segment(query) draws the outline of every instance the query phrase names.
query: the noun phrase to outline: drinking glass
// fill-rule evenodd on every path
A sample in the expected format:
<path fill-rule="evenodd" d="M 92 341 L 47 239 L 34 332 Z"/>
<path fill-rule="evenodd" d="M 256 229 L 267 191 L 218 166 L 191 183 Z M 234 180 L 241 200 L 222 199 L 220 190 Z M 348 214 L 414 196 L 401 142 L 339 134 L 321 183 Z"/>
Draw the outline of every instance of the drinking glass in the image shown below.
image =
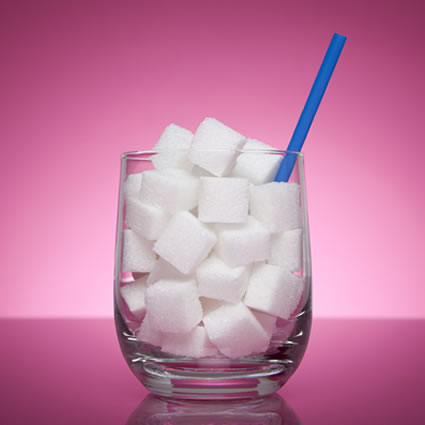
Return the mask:
<path fill-rule="evenodd" d="M 219 352 L 214 355 L 199 358 L 176 355 L 162 350 L 160 341 L 156 346 L 142 341 L 139 331 L 145 317 L 137 317 L 132 314 L 122 296 L 121 287 L 146 275 L 145 273 L 122 271 L 123 234 L 126 227 L 126 212 L 129 189 L 128 181 L 132 180 L 132 196 L 140 196 L 139 188 L 143 172 L 154 169 L 152 159 L 159 154 L 171 157 L 185 153 L 180 150 L 175 152 L 141 151 L 130 152 L 122 154 L 116 240 L 114 283 L 114 304 L 116 329 L 120 346 L 124 357 L 132 372 L 150 392 L 159 396 L 186 399 L 242 399 L 263 397 L 278 390 L 284 385 L 299 366 L 307 346 L 310 332 L 312 315 L 311 304 L 311 269 L 310 246 L 304 167 L 304 154 L 297 152 L 290 152 L 275 150 L 249 150 L 250 155 L 278 155 L 282 158 L 289 154 L 297 157 L 289 182 L 298 184 L 300 189 L 299 206 L 301 213 L 302 240 L 301 247 L 302 252 L 301 269 L 294 273 L 303 279 L 303 289 L 297 308 L 292 313 L 288 320 L 277 318 L 276 327 L 268 347 L 265 351 L 238 358 L 229 358 Z M 197 168 L 196 173 L 202 174 L 202 169 Z M 197 209 L 191 211 L 196 217 Z M 242 149 L 239 153 L 245 153 Z"/>

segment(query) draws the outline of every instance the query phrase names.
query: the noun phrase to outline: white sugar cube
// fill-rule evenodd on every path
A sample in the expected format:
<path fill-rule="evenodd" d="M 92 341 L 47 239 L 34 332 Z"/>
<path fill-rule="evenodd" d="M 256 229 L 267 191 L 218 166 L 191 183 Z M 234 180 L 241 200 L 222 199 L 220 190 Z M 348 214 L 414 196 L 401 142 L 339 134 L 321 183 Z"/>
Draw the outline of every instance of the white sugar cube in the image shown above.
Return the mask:
<path fill-rule="evenodd" d="M 130 283 L 120 287 L 120 293 L 126 304 L 129 310 L 135 317 L 140 318 L 144 315 L 146 310 L 145 305 L 145 299 L 144 292 L 145 292 L 147 276 L 145 276 Z"/>
<path fill-rule="evenodd" d="M 137 198 L 139 195 L 142 179 L 143 173 L 136 173 L 134 174 L 130 174 L 128 175 L 124 184 L 124 196 L 127 201 L 130 198 Z"/>
<path fill-rule="evenodd" d="M 154 265 L 156 257 L 155 253 L 152 251 L 153 243 L 145 239 L 130 229 L 125 229 L 123 232 L 123 242 L 122 265 L 122 272 L 150 272 Z"/>
<path fill-rule="evenodd" d="M 178 281 L 170 280 L 161 280 L 146 287 L 145 296 L 146 307 L 152 327 L 163 332 L 180 333 L 188 332 L 197 326 L 202 319 L 203 314 L 196 282 L 195 280 Z"/>
<path fill-rule="evenodd" d="M 199 126 L 194 135 L 189 155 L 191 161 L 216 176 L 225 176 L 233 167 L 238 154 L 237 150 L 244 145 L 245 137 L 213 118 L 205 118 Z"/>
<path fill-rule="evenodd" d="M 160 347 L 162 338 L 162 332 L 152 326 L 151 319 L 149 318 L 150 314 L 146 314 L 142 322 L 140 327 L 136 333 L 136 337 L 141 341 L 148 343 L 152 345 Z"/>
<path fill-rule="evenodd" d="M 213 299 L 201 296 L 200 299 L 204 316 L 208 314 L 214 310 L 224 305 L 228 304 L 228 303 L 221 300 Z"/>
<path fill-rule="evenodd" d="M 193 167 L 190 172 L 193 176 L 198 178 L 203 176 L 204 177 L 213 177 L 215 176 L 206 170 L 196 165 L 193 165 Z"/>
<path fill-rule="evenodd" d="M 261 223 L 273 233 L 290 230 L 301 227 L 302 222 L 301 218 L 300 195 L 300 187 L 297 183 L 277 182 L 273 182 L 262 185 L 251 186 L 250 211 L 251 215 L 258 219 Z"/>
<path fill-rule="evenodd" d="M 198 216 L 202 222 L 211 223 L 241 223 L 246 221 L 248 216 L 249 196 L 249 183 L 247 179 L 235 178 L 200 177 Z"/>
<path fill-rule="evenodd" d="M 173 123 L 167 126 L 161 135 L 158 141 L 154 146 L 154 150 L 182 149 L 189 149 L 192 142 L 193 136 L 192 132 L 184 128 Z"/>
<path fill-rule="evenodd" d="M 271 237 L 270 232 L 253 217 L 248 216 L 246 223 L 240 224 L 219 224 L 215 226 L 217 232 L 218 238 L 215 251 L 220 258 L 230 266 L 234 267 L 268 259 L 270 252 Z"/>
<path fill-rule="evenodd" d="M 166 213 L 173 214 L 182 210 L 189 210 L 197 206 L 198 202 L 199 180 L 184 170 L 174 169 L 166 169 L 164 170 L 153 170 L 145 171 L 143 176 L 140 193 L 140 198 L 142 202 L 162 208 Z"/>
<path fill-rule="evenodd" d="M 162 258 L 158 258 L 155 263 L 152 270 L 149 275 L 147 279 L 147 284 L 149 285 L 156 282 L 160 280 L 186 280 L 188 277 L 188 275 L 183 274 L 173 266 L 166 261 Z"/>
<path fill-rule="evenodd" d="M 250 267 L 239 266 L 234 268 L 230 267 L 215 255 L 210 255 L 198 268 L 196 272 L 196 276 L 198 283 L 198 288 L 200 296 L 227 301 L 231 303 L 236 303 L 240 301 L 245 294 L 249 279 Z"/>
<path fill-rule="evenodd" d="M 302 264 L 302 229 L 294 229 L 272 235 L 271 244 L 271 254 L 268 263 L 271 264 L 281 266 L 291 272 L 297 272 L 301 270 Z"/>
<path fill-rule="evenodd" d="M 306 305 L 309 298 L 310 293 L 310 289 L 307 278 L 303 278 L 303 285 L 302 294 L 296 308 L 292 311 L 290 319 L 297 317 L 299 314 L 303 314 L 302 311 L 307 307 Z"/>
<path fill-rule="evenodd" d="M 127 226 L 148 240 L 156 240 L 167 225 L 171 217 L 160 208 L 155 206 L 144 203 L 135 198 L 128 198 L 126 205 L 126 217 L 125 222 Z"/>
<path fill-rule="evenodd" d="M 206 258 L 216 242 L 216 234 L 190 213 L 185 211 L 176 214 L 171 220 L 157 241 L 154 246 L 154 251 L 184 274 L 191 274 L 199 264 Z"/>
<path fill-rule="evenodd" d="M 261 263 L 253 267 L 244 301 L 246 305 L 256 310 L 285 319 L 288 319 L 297 306 L 301 297 L 303 289 L 303 278 L 293 274 L 282 267 Z"/>
<path fill-rule="evenodd" d="M 169 333 L 163 334 L 162 343 L 162 351 L 177 355 L 198 358 L 216 355 L 218 350 L 211 342 L 208 337 L 205 327 L 198 325 L 188 333 L 182 334 Z"/>
<path fill-rule="evenodd" d="M 189 170 L 194 166 L 189 159 L 188 156 L 189 149 L 192 142 L 193 133 L 186 129 L 174 124 L 171 124 L 166 127 L 160 138 L 152 150 L 161 151 L 157 154 L 153 155 L 152 161 L 156 169 L 179 168 Z"/>
<path fill-rule="evenodd" d="M 273 334 L 276 330 L 277 317 L 268 314 L 253 310 L 251 310 L 252 312 L 263 328 L 268 338 L 271 338 Z"/>
<path fill-rule="evenodd" d="M 227 304 L 215 309 L 204 316 L 203 321 L 209 337 L 212 343 L 218 347 L 219 351 L 228 357 L 233 358 L 241 357 L 263 352 L 267 349 L 270 339 L 262 326 L 251 311 L 241 302 L 236 304 Z"/>
<path fill-rule="evenodd" d="M 252 139 L 247 139 L 243 148 L 244 152 L 239 155 L 236 160 L 236 164 L 231 172 L 231 176 L 247 178 L 251 183 L 258 185 L 273 182 L 279 168 L 282 159 L 282 155 L 264 152 L 245 152 L 247 150 L 270 150 L 274 148 L 256 140 Z"/>

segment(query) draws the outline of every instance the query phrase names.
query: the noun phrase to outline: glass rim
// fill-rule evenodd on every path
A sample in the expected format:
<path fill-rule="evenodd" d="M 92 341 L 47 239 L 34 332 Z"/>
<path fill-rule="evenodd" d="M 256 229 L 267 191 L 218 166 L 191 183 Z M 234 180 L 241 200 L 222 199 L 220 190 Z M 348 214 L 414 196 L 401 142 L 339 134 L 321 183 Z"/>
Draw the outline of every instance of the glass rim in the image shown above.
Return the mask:
<path fill-rule="evenodd" d="M 244 148 L 236 149 L 225 148 L 221 149 L 197 149 L 198 151 L 205 152 L 230 152 L 228 151 L 243 153 L 249 153 L 258 154 L 262 153 L 271 154 L 293 154 L 297 156 L 297 158 L 303 158 L 304 153 L 297 151 L 284 150 L 274 149 L 242 149 Z M 152 155 L 157 154 L 169 152 L 185 152 L 189 151 L 189 148 L 176 148 L 174 149 L 167 149 L 145 150 L 128 151 L 121 154 L 121 159 L 140 159 L 136 157 L 138 156 L 148 154 Z"/>

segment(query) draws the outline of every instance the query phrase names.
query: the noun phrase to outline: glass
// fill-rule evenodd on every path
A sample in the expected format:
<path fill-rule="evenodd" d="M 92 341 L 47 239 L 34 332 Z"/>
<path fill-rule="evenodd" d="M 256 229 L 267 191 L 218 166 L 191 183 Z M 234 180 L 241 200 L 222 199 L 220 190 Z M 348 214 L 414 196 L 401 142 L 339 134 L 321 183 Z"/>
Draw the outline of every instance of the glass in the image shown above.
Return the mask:
<path fill-rule="evenodd" d="M 311 268 L 309 231 L 307 211 L 303 154 L 294 152 L 288 154 L 296 157 L 295 166 L 289 182 L 298 184 L 299 194 L 297 202 L 300 214 L 301 260 L 300 268 L 291 274 L 302 280 L 302 292 L 297 301 L 297 306 L 287 318 L 278 317 L 268 347 L 260 351 L 238 357 L 224 355 L 220 352 L 204 356 L 177 355 L 161 349 L 164 345 L 158 338 L 167 334 L 150 330 L 149 340 L 146 331 L 148 323 L 144 311 L 131 312 L 128 303 L 124 301 L 122 287 L 138 279 L 146 279 L 147 273 L 139 270 L 131 272 L 123 269 L 123 248 L 124 230 L 128 229 L 126 219 L 129 196 L 138 196 L 140 202 L 144 202 L 140 177 L 146 171 L 154 169 L 152 161 L 158 155 L 168 155 L 172 158 L 188 154 L 180 150 L 175 152 L 136 151 L 122 154 L 117 228 L 114 283 L 114 302 L 116 330 L 123 355 L 132 372 L 150 392 L 160 396 L 187 399 L 235 399 L 263 397 L 276 391 L 283 386 L 298 367 L 306 349 L 310 332 L 312 315 L 311 304 Z M 284 157 L 289 152 L 273 150 L 240 150 L 239 153 L 247 153 L 251 155 Z M 196 176 L 209 175 L 197 166 L 190 172 Z M 163 313 L 165 321 L 173 306 L 169 309 L 164 307 Z M 199 326 L 203 332 L 207 328 L 203 319 Z M 259 321 L 258 310 L 249 307 L 250 313 L 254 312 Z M 200 297 L 205 316 L 205 297 Z M 189 212 L 196 217 L 198 211 L 196 207 Z M 153 284 L 148 281 L 144 288 L 148 288 Z M 150 231 L 156 226 L 148 223 Z M 272 317 L 263 311 L 263 317 Z M 151 248 L 155 240 L 148 243 Z M 208 224 L 211 229 L 215 229 L 214 225 Z M 254 346 L 256 336 L 252 335 Z M 251 203 L 250 212 L 255 207 Z"/>

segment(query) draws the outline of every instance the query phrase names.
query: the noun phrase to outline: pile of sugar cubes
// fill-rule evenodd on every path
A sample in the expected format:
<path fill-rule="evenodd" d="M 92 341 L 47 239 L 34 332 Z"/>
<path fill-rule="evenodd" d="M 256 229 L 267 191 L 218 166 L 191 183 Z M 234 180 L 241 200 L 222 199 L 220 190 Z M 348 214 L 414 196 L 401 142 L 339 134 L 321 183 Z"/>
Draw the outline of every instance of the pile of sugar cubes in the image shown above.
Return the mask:
<path fill-rule="evenodd" d="M 139 340 L 161 348 L 163 352 L 196 358 L 220 355 L 235 358 L 266 352 L 277 329 L 276 322 L 292 318 L 300 306 L 305 283 L 299 272 L 302 266 L 302 223 L 299 184 L 273 181 L 282 158 L 279 154 L 257 152 L 273 148 L 253 139 L 248 139 L 215 119 L 205 118 L 194 134 L 172 123 L 167 127 L 154 148 L 157 153 L 151 158 L 155 169 L 128 176 L 124 186 L 125 204 L 125 227 L 123 231 L 122 260 L 122 272 L 131 272 L 136 279 L 121 286 L 120 293 L 132 315 L 142 321 L 135 335 Z"/>

